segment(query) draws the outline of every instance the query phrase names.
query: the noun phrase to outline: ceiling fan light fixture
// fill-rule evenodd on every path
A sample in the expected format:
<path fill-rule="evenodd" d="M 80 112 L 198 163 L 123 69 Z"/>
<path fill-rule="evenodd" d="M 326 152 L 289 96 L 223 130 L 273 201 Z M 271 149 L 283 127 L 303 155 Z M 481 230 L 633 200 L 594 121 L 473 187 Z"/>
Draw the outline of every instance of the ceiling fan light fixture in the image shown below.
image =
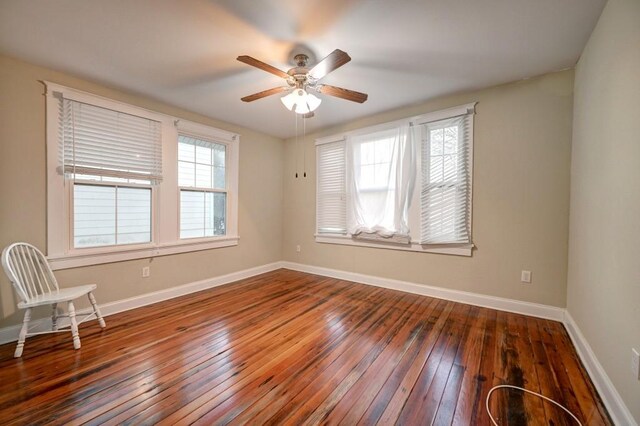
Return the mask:
<path fill-rule="evenodd" d="M 310 111 L 314 111 L 318 108 L 321 103 L 321 99 L 310 93 L 308 93 L 307 96 L 307 101 L 309 108 Z"/>
<path fill-rule="evenodd" d="M 305 102 L 298 102 L 300 103 L 296 104 L 295 112 L 298 114 L 306 114 L 310 112 L 310 110 L 308 104 Z"/>
<path fill-rule="evenodd" d="M 286 108 L 291 111 L 294 107 L 298 100 L 298 96 L 296 93 L 296 91 L 292 91 L 292 92 L 281 98 L 281 101 Z"/>
<path fill-rule="evenodd" d="M 296 89 L 287 95 L 281 98 L 281 101 L 286 108 L 291 111 L 294 110 L 298 114 L 306 114 L 317 109 L 322 100 L 312 94 L 308 93 L 303 89 Z"/>

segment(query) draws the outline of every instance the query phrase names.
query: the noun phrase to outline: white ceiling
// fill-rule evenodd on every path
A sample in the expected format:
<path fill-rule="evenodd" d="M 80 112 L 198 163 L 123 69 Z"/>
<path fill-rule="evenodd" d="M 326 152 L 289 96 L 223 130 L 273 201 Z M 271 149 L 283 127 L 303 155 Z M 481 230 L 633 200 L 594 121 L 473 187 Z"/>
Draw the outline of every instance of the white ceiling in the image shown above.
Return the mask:
<path fill-rule="evenodd" d="M 293 113 L 284 109 L 277 95 L 247 104 L 240 101 L 240 97 L 283 84 L 280 78 L 235 61 L 238 55 L 247 54 L 285 70 L 291 67 L 287 62 L 288 53 L 296 42 L 308 45 L 320 59 L 337 48 L 347 51 L 353 60 L 328 76 L 322 82 L 368 93 L 370 99 L 362 105 L 324 95 L 315 118 L 307 121 L 308 131 L 328 126 L 446 94 L 508 82 L 574 66 L 604 6 L 605 0 L 222 0 L 120 0 L 100 1 L 72 0 L 0 0 L 0 52 L 156 99 L 215 118 L 255 129 L 279 137 L 291 137 L 295 132 Z"/>

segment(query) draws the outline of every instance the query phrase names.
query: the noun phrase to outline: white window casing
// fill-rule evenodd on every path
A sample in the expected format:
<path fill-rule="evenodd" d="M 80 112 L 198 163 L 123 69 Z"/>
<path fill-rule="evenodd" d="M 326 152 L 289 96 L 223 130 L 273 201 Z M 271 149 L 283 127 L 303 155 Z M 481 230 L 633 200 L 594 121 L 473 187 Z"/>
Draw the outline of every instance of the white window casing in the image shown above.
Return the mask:
<path fill-rule="evenodd" d="M 239 135 L 141 108 L 45 81 L 46 90 L 47 190 L 47 256 L 53 269 L 60 269 L 237 245 L 239 240 L 237 223 Z M 227 222 L 225 235 L 191 239 L 187 241 L 179 239 L 178 131 L 216 140 L 226 146 Z M 73 184 L 124 188 L 133 194 L 136 188 L 148 188 L 151 192 L 151 242 L 99 247 L 73 248 L 74 221 Z M 120 148 L 106 153 L 99 140 L 92 137 L 95 133 L 90 127 L 83 127 L 85 135 L 65 136 L 65 119 L 78 120 L 78 114 L 65 116 L 64 104 L 70 112 L 77 105 L 94 125 L 109 124 L 112 132 L 124 135 L 115 141 L 110 140 Z M 138 140 L 127 140 L 127 129 L 137 136 Z M 75 143 L 76 158 L 72 157 Z"/>
<path fill-rule="evenodd" d="M 470 147 L 471 113 L 457 117 L 424 124 L 423 138 L 421 142 L 422 168 L 420 207 L 421 207 L 420 238 L 421 244 L 469 244 L 471 236 L 471 219 L 470 215 L 471 203 Z"/>
<path fill-rule="evenodd" d="M 326 137 L 316 140 L 317 167 L 316 242 L 410 251 L 470 256 L 473 248 L 471 233 L 473 158 L 473 120 L 476 102 L 464 105 Z M 409 227 L 409 241 L 396 241 L 392 238 L 372 238 L 367 240 L 356 238 L 347 231 L 348 226 L 343 227 L 331 225 L 331 220 L 348 224 L 350 212 L 348 204 L 351 200 L 348 180 L 352 174 L 349 169 L 347 157 L 342 175 L 347 179 L 344 184 L 345 190 L 340 197 L 339 210 L 328 201 L 327 194 L 340 193 L 339 180 L 334 180 L 333 191 L 323 191 L 321 187 L 327 187 L 326 181 L 332 169 L 325 170 L 324 164 L 330 159 L 329 153 L 331 144 L 343 144 L 351 137 L 365 135 L 408 125 L 412 126 L 416 152 L 413 164 L 418 172 L 415 178 L 407 219 Z M 455 150 L 451 150 L 452 135 L 448 135 L 447 158 L 448 169 L 440 169 L 440 180 L 435 179 L 435 168 L 439 165 L 440 159 L 431 160 L 430 130 L 447 128 L 456 127 L 452 133 L 459 132 L 460 139 L 456 139 Z M 432 226 L 436 218 L 440 226 Z M 434 146 L 434 154 L 438 153 Z"/>

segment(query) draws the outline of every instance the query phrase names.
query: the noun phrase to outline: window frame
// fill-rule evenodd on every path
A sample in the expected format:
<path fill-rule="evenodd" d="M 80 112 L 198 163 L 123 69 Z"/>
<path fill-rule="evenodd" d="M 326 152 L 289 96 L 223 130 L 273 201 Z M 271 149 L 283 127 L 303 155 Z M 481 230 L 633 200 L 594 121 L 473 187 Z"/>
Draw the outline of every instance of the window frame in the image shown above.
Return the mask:
<path fill-rule="evenodd" d="M 107 182 L 84 179 L 72 179 L 68 179 L 69 185 L 67 185 L 69 208 L 69 254 L 78 254 L 101 253 L 110 248 L 125 247 L 129 249 L 153 247 L 157 236 L 154 235 L 155 225 L 155 216 L 156 192 L 153 185 L 135 184 L 123 182 Z M 75 247 L 74 241 L 75 235 L 75 223 L 74 219 L 75 207 L 75 198 L 74 193 L 76 184 L 81 185 L 89 185 L 111 187 L 116 188 L 116 200 L 118 188 L 132 188 L 149 189 L 151 194 L 150 213 L 150 241 L 145 243 L 128 243 L 86 247 Z M 117 234 L 117 219 L 116 221 L 116 236 Z"/>
<path fill-rule="evenodd" d="M 238 245 L 238 217 L 239 143 L 240 135 L 201 124 L 192 122 L 49 82 L 43 81 L 45 86 L 47 178 L 47 257 L 53 270 L 63 269 L 166 255 Z M 59 138 L 59 102 L 60 96 L 161 122 L 163 180 L 159 184 L 151 185 L 65 178 L 61 172 L 59 157 L 61 142 Z M 179 232 L 178 144 L 178 131 L 225 144 L 227 151 L 225 178 L 227 189 L 227 235 L 180 240 Z M 75 183 L 100 184 L 110 186 L 151 188 L 151 242 L 80 248 L 73 247 L 73 188 Z"/>
<path fill-rule="evenodd" d="M 229 163 L 228 155 L 232 148 L 228 142 L 216 139 L 214 133 L 207 136 L 195 134 L 195 133 L 179 129 L 178 132 L 178 137 L 181 135 L 194 138 L 213 144 L 225 145 L 225 190 L 216 187 L 207 188 L 195 186 L 191 187 L 183 186 L 179 186 L 179 160 L 175 163 L 178 170 L 178 237 L 180 241 L 202 241 L 218 239 L 228 234 L 229 224 L 228 211 L 229 213 L 229 167 L 227 167 Z M 226 195 L 225 212 L 225 235 L 221 236 L 186 237 L 184 238 L 180 237 L 181 229 L 181 197 L 182 191 L 188 191 L 202 193 L 222 193 Z M 198 164 L 196 161 L 194 164 Z"/>
<path fill-rule="evenodd" d="M 465 256 L 471 256 L 474 246 L 473 242 L 469 243 L 420 244 L 420 220 L 421 214 L 420 197 L 422 161 L 420 151 L 422 140 L 422 134 L 417 146 L 416 165 L 417 175 L 408 216 L 411 239 L 408 244 L 392 241 L 363 240 L 354 238 L 349 233 L 330 233 L 318 231 L 318 212 L 316 211 L 315 239 L 316 243 L 336 244 L 427 253 L 432 253 Z M 474 118 L 476 101 L 464 105 L 427 113 L 398 120 L 316 139 L 316 173 L 318 174 L 319 160 L 317 147 L 324 144 L 339 142 L 345 143 L 349 137 L 371 133 L 403 125 L 420 126 L 429 123 L 448 119 L 471 113 L 469 147 L 469 198 L 470 202 L 469 213 L 469 230 L 472 237 L 473 194 Z M 318 180 L 316 176 L 316 210 L 318 201 Z M 345 169 L 345 173 L 349 177 L 350 171 Z M 425 126 L 421 126 L 421 132 L 425 130 Z M 349 199 L 348 192 L 345 199 Z"/>

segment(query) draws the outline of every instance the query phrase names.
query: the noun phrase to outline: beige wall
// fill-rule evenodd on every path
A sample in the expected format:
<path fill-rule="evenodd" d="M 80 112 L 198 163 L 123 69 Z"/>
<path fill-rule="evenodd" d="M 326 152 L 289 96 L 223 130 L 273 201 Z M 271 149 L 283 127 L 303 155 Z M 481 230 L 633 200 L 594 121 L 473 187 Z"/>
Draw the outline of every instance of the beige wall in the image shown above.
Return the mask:
<path fill-rule="evenodd" d="M 47 80 L 178 117 L 211 125 L 240 134 L 239 219 L 239 246 L 226 248 L 59 271 L 55 273 L 63 287 L 94 281 L 99 286 L 96 295 L 101 304 L 281 260 L 282 222 L 282 182 L 283 144 L 280 139 L 218 121 L 141 97 L 111 89 L 57 72 L 0 56 L 0 248 L 18 240 L 30 242 L 42 249 L 46 248 L 45 108 L 44 87 L 38 80 Z M 0 277 L 0 328 L 21 321 L 20 312 L 16 312 L 15 298 L 3 273 Z M 151 278 L 141 279 L 141 267 L 151 265 Z"/>
<path fill-rule="evenodd" d="M 286 143 L 284 183 L 285 187 L 283 256 L 285 260 L 460 290 L 564 307 L 566 295 L 570 152 L 571 138 L 573 70 L 569 70 L 515 83 L 445 98 L 375 116 L 308 136 L 305 143 L 308 177 L 295 179 L 296 157 L 295 139 Z M 478 100 L 475 122 L 473 204 L 473 240 L 477 247 L 472 257 L 453 256 L 315 243 L 315 159 L 314 138 L 467 103 Z M 520 272 L 523 268 L 533 271 L 533 284 L 520 284 Z M 301 170 L 304 153 L 299 146 L 297 162 Z M 294 247 L 301 244 L 301 252 L 297 254 Z"/>
<path fill-rule="evenodd" d="M 568 309 L 586 338 L 606 372 L 635 418 L 640 424 L 640 381 L 631 375 L 631 348 L 640 349 L 640 273 L 637 248 L 640 240 L 640 74 L 640 0 L 609 0 L 578 64 L 576 73 L 571 182 L 570 244 L 568 286 Z"/>

